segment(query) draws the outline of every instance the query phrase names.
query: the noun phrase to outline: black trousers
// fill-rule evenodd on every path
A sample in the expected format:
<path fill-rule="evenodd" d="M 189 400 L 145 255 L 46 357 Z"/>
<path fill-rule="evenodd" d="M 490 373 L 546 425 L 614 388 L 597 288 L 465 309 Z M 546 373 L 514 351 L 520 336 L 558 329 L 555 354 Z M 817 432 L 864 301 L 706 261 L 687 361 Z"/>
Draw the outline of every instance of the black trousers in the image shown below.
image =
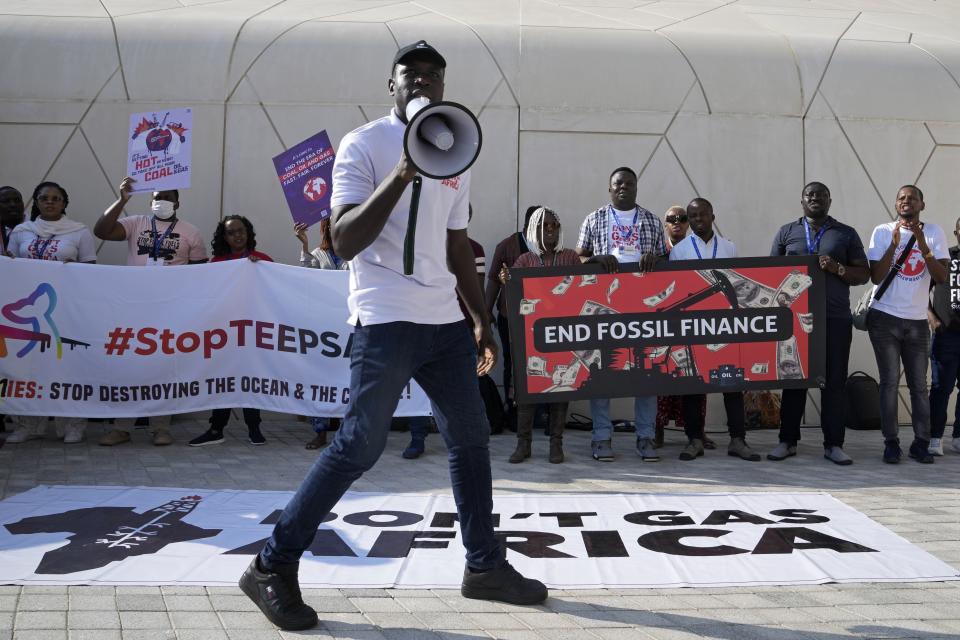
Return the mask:
<path fill-rule="evenodd" d="M 848 318 L 828 318 L 826 320 L 825 386 L 821 391 L 821 426 L 824 438 L 823 443 L 824 447 L 843 446 L 845 433 L 844 414 L 845 408 L 844 391 L 848 373 L 848 361 L 852 338 L 852 320 Z M 794 445 L 801 439 L 800 425 L 807 401 L 807 389 L 785 389 L 782 393 L 780 418 L 781 424 L 778 441 Z"/>
<path fill-rule="evenodd" d="M 701 405 L 706 394 L 681 395 L 682 409 L 685 423 L 684 430 L 688 439 L 700 438 L 704 427 L 704 422 L 701 412 Z M 727 420 L 728 432 L 731 438 L 745 437 L 745 417 L 743 396 L 742 392 L 723 393 Z"/>
<path fill-rule="evenodd" d="M 498 314 L 497 319 L 497 329 L 502 348 L 503 374 L 503 381 L 504 395 L 508 402 L 513 400 L 514 396 L 512 386 L 512 362 L 510 346 L 510 338 L 509 334 L 508 321 L 506 315 Z"/>
<path fill-rule="evenodd" d="M 229 422 L 231 409 L 229 408 L 219 408 L 213 410 L 209 420 L 211 428 L 222 431 Z M 249 428 L 253 428 L 258 427 L 261 422 L 260 410 L 253 408 L 242 408 L 244 421 Z"/>

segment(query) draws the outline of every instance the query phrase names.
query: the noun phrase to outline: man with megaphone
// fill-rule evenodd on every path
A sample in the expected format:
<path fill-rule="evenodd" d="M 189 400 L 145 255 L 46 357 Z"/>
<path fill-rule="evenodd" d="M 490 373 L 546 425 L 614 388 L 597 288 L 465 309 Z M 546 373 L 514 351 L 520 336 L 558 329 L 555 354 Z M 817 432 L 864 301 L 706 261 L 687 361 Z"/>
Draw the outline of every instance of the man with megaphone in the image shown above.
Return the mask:
<path fill-rule="evenodd" d="M 533 605 L 547 599 L 547 588 L 538 581 L 525 578 L 508 564 L 502 547 L 494 536 L 491 474 L 488 447 L 489 428 L 476 379 L 495 364 L 496 352 L 467 234 L 470 176 L 467 170 L 479 151 L 480 134 L 476 119 L 461 106 L 442 101 L 446 61 L 424 40 L 401 48 L 394 58 L 387 89 L 396 102 L 390 114 L 350 132 L 341 142 L 333 170 L 332 237 L 336 254 L 350 261 L 349 321 L 355 328 L 351 357 L 350 399 L 342 425 L 331 445 L 322 453 L 277 522 L 272 537 L 241 578 L 240 586 L 271 622 L 286 630 L 305 629 L 316 625 L 317 613 L 303 602 L 298 583 L 298 562 L 322 521 L 354 481 L 373 466 L 384 450 L 392 415 L 409 380 L 414 378 L 430 397 L 436 422 L 449 450 L 450 474 L 467 559 L 461 591 L 464 597 Z M 457 303 L 458 290 L 473 320 L 473 335 Z"/>

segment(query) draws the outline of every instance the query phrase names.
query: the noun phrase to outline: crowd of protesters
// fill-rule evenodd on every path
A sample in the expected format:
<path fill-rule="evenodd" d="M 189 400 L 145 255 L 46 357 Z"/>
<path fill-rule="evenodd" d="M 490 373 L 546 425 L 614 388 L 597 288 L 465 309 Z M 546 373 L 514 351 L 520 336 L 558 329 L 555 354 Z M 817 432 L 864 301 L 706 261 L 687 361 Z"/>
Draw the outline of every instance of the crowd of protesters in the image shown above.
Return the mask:
<path fill-rule="evenodd" d="M 873 282 L 875 294 L 865 320 L 878 365 L 884 462 L 897 463 L 903 455 L 898 434 L 898 384 L 902 364 L 909 390 L 913 437 L 906 454 L 924 464 L 942 456 L 949 398 L 960 377 L 960 317 L 950 304 L 949 260 L 960 258 L 960 246 L 948 247 L 944 231 L 935 223 L 919 221 L 924 207 L 923 192 L 913 184 L 902 187 L 895 196 L 896 220 L 876 226 L 865 249 L 855 229 L 829 215 L 831 199 L 828 187 L 815 181 L 801 189 L 801 215 L 779 229 L 769 255 L 818 255 L 826 286 L 826 367 L 821 406 L 824 458 L 841 466 L 854 462 L 844 451 L 844 392 L 853 327 L 849 287 Z M 611 173 L 608 185 L 610 200 L 585 217 L 573 248 L 566 246 L 559 216 L 549 206 L 529 206 L 521 229 L 498 242 L 487 271 L 483 247 L 471 240 L 490 315 L 502 342 L 504 406 L 517 435 L 517 447 L 508 460 L 516 464 L 530 458 L 538 406 L 515 403 L 508 318 L 512 312 L 503 291 L 512 269 L 597 263 L 606 272 L 616 272 L 621 263 L 638 263 L 641 271 L 651 270 L 661 260 L 680 261 L 737 257 L 735 244 L 715 233 L 716 212 L 708 199 L 696 198 L 686 206 L 670 206 L 662 220 L 637 203 L 637 176 L 631 168 L 621 166 Z M 177 190 L 153 192 L 150 215 L 122 215 L 134 189 L 131 177 L 120 182 L 118 200 L 109 206 L 91 230 L 68 217 L 69 196 L 56 182 L 41 182 L 26 202 L 18 189 L 0 186 L 0 252 L 11 258 L 96 263 L 96 240 L 127 242 L 127 266 L 165 266 L 206 263 L 208 255 L 201 230 L 177 216 L 181 199 Z M 633 399 L 636 454 L 644 461 L 658 462 L 664 427 L 672 419 L 688 439 L 678 458 L 692 461 L 718 445 L 705 434 L 706 395 L 637 396 Z M 212 233 L 210 262 L 238 259 L 273 261 L 258 249 L 253 224 L 242 215 L 227 215 Z M 805 388 L 782 391 L 779 442 L 765 457 L 778 462 L 796 454 L 807 396 Z M 319 222 L 320 244 L 311 250 L 305 224 L 294 225 L 301 267 L 318 269 L 349 269 L 349 263 L 334 254 L 328 219 Z M 723 393 L 729 437 L 727 454 L 749 462 L 762 459 L 747 443 L 743 392 Z M 590 400 L 592 427 L 591 456 L 599 462 L 615 460 L 609 399 Z M 550 463 L 561 463 L 568 402 L 555 402 L 538 407 L 546 419 Z M 12 444 L 45 437 L 49 420 L 41 417 L 8 416 L 14 428 L 4 442 Z M 213 410 L 208 430 L 189 441 L 191 447 L 222 443 L 231 408 Z M 431 420 L 423 417 L 409 419 L 411 439 L 402 456 L 413 459 L 423 454 Z M 69 444 L 85 440 L 86 418 L 55 418 L 56 436 Z M 328 432 L 337 429 L 337 419 L 307 416 L 314 434 L 305 447 L 314 450 L 326 446 Z M 105 447 L 129 442 L 134 419 L 118 419 L 98 441 Z M 259 409 L 242 409 L 251 445 L 265 445 Z M 172 445 L 169 415 L 149 418 L 154 445 Z M 960 418 L 953 425 L 952 449 L 960 454 Z M 931 363 L 932 385 L 927 389 L 927 363 Z M 960 244 L 960 219 L 953 232 Z"/>

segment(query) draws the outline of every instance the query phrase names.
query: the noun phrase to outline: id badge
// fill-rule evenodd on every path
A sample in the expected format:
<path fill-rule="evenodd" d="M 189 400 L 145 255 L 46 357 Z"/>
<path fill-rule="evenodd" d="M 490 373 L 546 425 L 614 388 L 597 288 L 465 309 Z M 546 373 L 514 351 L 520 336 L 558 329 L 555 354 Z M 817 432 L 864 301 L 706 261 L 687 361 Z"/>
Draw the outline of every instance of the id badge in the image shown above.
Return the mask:
<path fill-rule="evenodd" d="M 164 262 L 165 261 L 153 258 L 148 258 L 145 266 L 152 267 L 160 267 L 164 266 Z"/>
<path fill-rule="evenodd" d="M 639 252 L 633 247 L 626 247 L 618 246 L 612 251 L 612 255 L 617 258 L 618 262 L 622 263 L 639 262 L 640 256 Z"/>

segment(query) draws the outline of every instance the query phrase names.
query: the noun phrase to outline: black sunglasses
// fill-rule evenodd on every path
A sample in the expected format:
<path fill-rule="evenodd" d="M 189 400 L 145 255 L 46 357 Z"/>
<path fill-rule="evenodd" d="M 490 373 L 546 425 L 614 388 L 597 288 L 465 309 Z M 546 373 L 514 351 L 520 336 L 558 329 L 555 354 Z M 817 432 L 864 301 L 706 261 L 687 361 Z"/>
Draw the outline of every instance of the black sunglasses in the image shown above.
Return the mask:
<path fill-rule="evenodd" d="M 665 222 L 672 224 L 681 223 L 685 223 L 689 220 L 687 215 L 673 215 L 665 217 Z"/>

